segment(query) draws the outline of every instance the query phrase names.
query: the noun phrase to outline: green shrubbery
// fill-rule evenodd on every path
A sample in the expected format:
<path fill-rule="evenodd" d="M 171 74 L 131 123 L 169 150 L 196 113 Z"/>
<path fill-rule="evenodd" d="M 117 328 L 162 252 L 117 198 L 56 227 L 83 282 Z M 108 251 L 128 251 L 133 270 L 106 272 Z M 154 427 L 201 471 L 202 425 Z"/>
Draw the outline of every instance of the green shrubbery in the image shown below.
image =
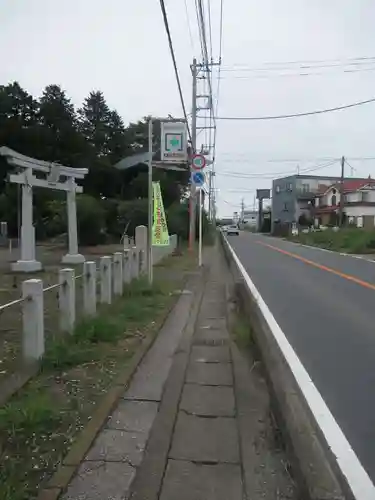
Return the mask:
<path fill-rule="evenodd" d="M 305 233 L 301 233 L 296 237 L 292 237 L 292 240 L 308 245 L 317 246 L 335 251 L 339 251 L 356 254 L 375 253 L 375 230 L 368 230 L 356 228 L 345 228 L 337 231 L 330 229 L 323 231 Z"/>

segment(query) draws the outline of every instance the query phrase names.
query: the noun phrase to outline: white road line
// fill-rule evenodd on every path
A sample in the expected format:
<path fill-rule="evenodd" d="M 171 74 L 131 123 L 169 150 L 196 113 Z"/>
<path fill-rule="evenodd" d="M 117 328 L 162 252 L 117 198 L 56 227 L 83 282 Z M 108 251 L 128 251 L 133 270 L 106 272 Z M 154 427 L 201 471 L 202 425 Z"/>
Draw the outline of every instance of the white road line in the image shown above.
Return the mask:
<path fill-rule="evenodd" d="M 242 264 L 230 244 L 227 242 L 228 246 L 237 265 L 244 278 L 248 288 L 254 298 L 283 354 L 308 405 L 316 421 L 322 432 L 328 446 L 332 450 L 341 471 L 348 483 L 356 500 L 375 500 L 375 487 L 335 419 L 285 335 Z"/>

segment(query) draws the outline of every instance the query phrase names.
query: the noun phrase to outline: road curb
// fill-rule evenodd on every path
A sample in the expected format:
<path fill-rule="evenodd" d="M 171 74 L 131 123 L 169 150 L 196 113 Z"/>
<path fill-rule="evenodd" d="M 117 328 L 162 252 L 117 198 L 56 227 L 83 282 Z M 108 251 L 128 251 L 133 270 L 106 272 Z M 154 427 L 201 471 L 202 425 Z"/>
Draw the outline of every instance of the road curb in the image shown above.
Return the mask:
<path fill-rule="evenodd" d="M 78 436 L 75 442 L 44 488 L 38 494 L 37 500 L 57 500 L 68 486 L 71 480 L 107 419 L 113 409 L 120 399 L 130 382 L 136 370 L 153 344 L 164 325 L 168 317 L 176 306 L 179 296 L 176 296 L 176 300 L 173 301 L 166 311 L 162 319 L 160 327 L 157 332 L 144 340 L 138 348 L 126 367 L 120 374 L 99 405 L 91 419 Z M 183 289 L 189 276 L 184 277 Z"/>

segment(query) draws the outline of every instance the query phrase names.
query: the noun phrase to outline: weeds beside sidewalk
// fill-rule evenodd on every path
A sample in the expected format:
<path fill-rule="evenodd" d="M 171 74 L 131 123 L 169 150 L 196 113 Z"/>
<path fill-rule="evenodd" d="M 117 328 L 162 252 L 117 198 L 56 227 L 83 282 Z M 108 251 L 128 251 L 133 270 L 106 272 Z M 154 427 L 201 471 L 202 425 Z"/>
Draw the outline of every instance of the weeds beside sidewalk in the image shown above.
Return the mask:
<path fill-rule="evenodd" d="M 39 373 L 0 410 L 0 500 L 32 500 L 66 454 L 79 433 L 90 419 L 96 407 L 113 382 L 124 369 L 145 338 L 156 334 L 177 297 L 173 290 L 182 288 L 186 272 L 192 269 L 193 261 L 191 257 L 183 255 L 179 257 L 170 257 L 155 268 L 155 280 L 152 288 L 143 280 L 134 283 L 126 289 L 123 296 L 111 305 L 101 309 L 97 317 L 79 323 L 72 336 L 57 336 L 49 342 Z"/>
<path fill-rule="evenodd" d="M 297 236 L 292 236 L 289 238 L 291 241 L 317 247 L 324 248 L 335 251 L 357 254 L 364 254 L 375 253 L 375 231 L 357 228 L 344 228 L 337 231 L 330 229 L 323 231 L 305 233 L 301 233 Z"/>

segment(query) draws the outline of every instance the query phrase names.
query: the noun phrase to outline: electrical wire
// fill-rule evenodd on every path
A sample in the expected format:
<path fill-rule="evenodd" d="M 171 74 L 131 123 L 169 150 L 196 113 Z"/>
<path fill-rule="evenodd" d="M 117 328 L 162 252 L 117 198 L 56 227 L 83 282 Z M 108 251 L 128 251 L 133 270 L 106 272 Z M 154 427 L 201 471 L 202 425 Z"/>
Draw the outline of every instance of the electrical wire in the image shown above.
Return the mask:
<path fill-rule="evenodd" d="M 239 162 L 243 163 L 245 161 L 263 162 L 272 163 L 288 163 L 313 162 L 317 162 L 332 161 L 336 158 L 326 156 L 311 158 L 279 158 L 263 159 L 255 157 L 251 157 L 249 153 L 227 152 L 222 152 L 220 156 L 229 156 L 232 158 L 229 160 L 221 160 L 227 162 Z M 375 160 L 375 156 L 365 156 L 361 157 L 346 157 L 352 161 L 371 161 Z"/>
<path fill-rule="evenodd" d="M 362 61 L 356 62 L 343 63 L 335 64 L 306 64 L 286 66 L 279 66 L 267 67 L 263 66 L 257 67 L 223 67 L 223 72 L 236 72 L 240 71 L 249 72 L 255 72 L 262 71 L 270 72 L 284 70 L 310 69 L 333 68 L 340 68 L 348 66 L 364 66 L 373 65 L 375 62 L 375 57 L 373 60 L 366 62 Z"/>
<path fill-rule="evenodd" d="M 271 179 L 277 176 L 284 176 L 296 174 L 296 168 L 295 170 L 280 172 L 252 173 L 224 171 L 216 174 L 222 176 L 230 176 L 234 178 L 254 179 L 258 178 Z M 303 169 L 299 169 L 299 173 L 296 175 L 301 175 L 323 169 L 329 167 L 333 165 L 339 161 L 339 159 L 335 159 L 327 163 L 327 162 Z"/>
<path fill-rule="evenodd" d="M 215 116 L 216 120 L 244 121 L 251 121 L 272 120 L 294 118 L 314 115 L 343 110 L 364 105 L 375 102 L 375 97 L 367 100 L 357 102 L 346 105 L 320 110 L 292 114 L 263 116 L 251 117 L 225 117 Z"/>
<path fill-rule="evenodd" d="M 375 61 L 375 56 L 365 56 L 363 57 L 356 57 L 336 59 L 307 60 L 280 61 L 280 62 L 274 61 L 262 63 L 266 66 L 294 65 L 299 64 L 299 65 L 304 64 L 311 64 L 332 63 L 336 63 L 338 62 L 342 64 L 350 64 L 344 61 L 360 61 L 358 62 L 367 61 Z M 230 66 L 233 68 L 247 66 L 242 63 L 235 63 Z"/>
<path fill-rule="evenodd" d="M 375 71 L 375 67 L 370 67 L 372 68 L 354 69 L 338 71 L 322 72 L 291 73 L 271 74 L 263 74 L 249 75 L 245 76 L 243 75 L 225 76 L 221 76 L 221 79 L 228 80 L 245 80 L 264 79 L 287 78 L 302 78 L 314 76 L 335 76 L 344 74 L 351 75 L 356 73 L 371 72 Z"/>
<path fill-rule="evenodd" d="M 211 14 L 211 4 L 210 0 L 207 0 L 208 8 L 208 13 L 209 29 L 209 33 L 210 51 L 210 56 L 211 62 L 213 59 L 213 50 L 212 37 L 212 33 Z"/>
<path fill-rule="evenodd" d="M 204 59 L 204 55 L 203 36 L 203 26 L 202 28 L 199 12 L 198 0 L 195 0 L 195 8 L 197 21 L 198 27 L 199 36 L 201 51 L 202 59 Z"/>
<path fill-rule="evenodd" d="M 184 0 L 186 16 L 187 18 L 187 23 L 189 35 L 191 48 L 194 54 L 195 49 L 194 48 L 194 43 L 192 33 L 190 20 L 189 13 L 188 9 L 187 0 Z"/>
<path fill-rule="evenodd" d="M 169 45 L 171 55 L 175 73 L 176 80 L 178 88 L 181 104 L 187 128 L 189 139 L 192 144 L 192 138 L 187 115 L 186 108 L 182 91 L 181 83 L 177 66 L 171 35 L 169 27 L 168 19 L 166 10 L 164 0 L 160 0 L 160 4 L 163 16 L 164 23 Z"/>
<path fill-rule="evenodd" d="M 216 102 L 216 109 L 215 114 L 218 115 L 219 104 L 220 92 L 221 72 L 222 52 L 223 30 L 223 0 L 221 0 L 220 5 L 220 17 L 219 40 L 219 65 L 217 81 Z M 214 137 L 213 158 L 213 162 L 215 162 L 216 154 L 217 127 L 215 127 L 214 132 Z"/>

